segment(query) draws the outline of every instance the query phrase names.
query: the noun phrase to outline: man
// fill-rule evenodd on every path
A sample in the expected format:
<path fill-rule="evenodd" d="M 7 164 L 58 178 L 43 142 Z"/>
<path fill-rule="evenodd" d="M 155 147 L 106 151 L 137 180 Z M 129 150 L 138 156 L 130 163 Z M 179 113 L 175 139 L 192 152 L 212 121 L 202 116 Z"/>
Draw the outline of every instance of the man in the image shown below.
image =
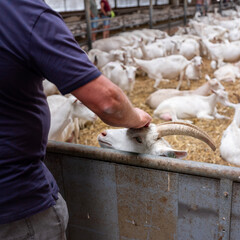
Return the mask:
<path fill-rule="evenodd" d="M 101 9 L 101 17 L 106 20 L 103 21 L 103 27 L 104 29 L 103 34 L 103 38 L 109 38 L 110 36 L 110 30 L 109 32 L 110 25 L 110 21 L 109 19 L 111 15 L 111 8 L 109 3 L 108 0 L 102 0 L 100 1 Z"/>
<path fill-rule="evenodd" d="M 201 13 L 202 16 L 203 11 L 202 7 L 203 3 L 203 0 L 197 0 L 196 3 L 196 11 Z"/>
<path fill-rule="evenodd" d="M 8 240 L 19 239 L 57 240 L 64 239 L 68 218 L 66 203 L 58 192 L 59 190 L 54 178 L 43 163 L 46 151 L 47 138 L 50 124 L 50 113 L 43 90 L 42 81 L 44 77 L 54 83 L 63 94 L 72 93 L 81 101 L 94 112 L 106 123 L 110 125 L 131 128 L 141 128 L 150 123 L 151 117 L 140 109 L 134 108 L 120 89 L 104 76 L 98 70 L 88 59 L 87 55 L 81 49 L 59 15 L 55 12 L 42 0 L 13 0 L 9 1 L 0 1 L 0 51 L 0 157 L 0 239 Z"/>
<path fill-rule="evenodd" d="M 98 26 L 98 22 L 96 22 L 97 19 L 98 21 L 98 11 L 97 7 L 96 0 L 90 0 L 90 12 L 91 20 L 95 21 L 93 22 L 91 23 L 92 33 L 92 41 L 95 41 L 96 39 L 96 37 L 97 33 L 95 32 Z"/>

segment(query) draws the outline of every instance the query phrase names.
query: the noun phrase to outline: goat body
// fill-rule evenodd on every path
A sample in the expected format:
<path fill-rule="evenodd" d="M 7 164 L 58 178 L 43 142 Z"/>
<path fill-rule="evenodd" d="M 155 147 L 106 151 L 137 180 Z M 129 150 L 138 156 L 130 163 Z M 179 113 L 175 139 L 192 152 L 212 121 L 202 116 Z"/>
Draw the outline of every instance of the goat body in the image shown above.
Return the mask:
<path fill-rule="evenodd" d="M 220 81 L 235 82 L 236 80 L 236 78 L 240 78 L 240 68 L 239 63 L 237 64 L 231 64 L 229 63 L 222 66 L 214 72 L 214 76 Z"/>
<path fill-rule="evenodd" d="M 206 96 L 213 92 L 211 91 L 213 90 L 224 89 L 224 88 L 220 82 L 216 79 L 210 79 L 209 76 L 206 76 L 207 82 L 198 88 L 194 90 L 190 90 L 180 91 L 176 89 L 160 89 L 151 94 L 147 99 L 146 102 L 147 105 L 154 109 L 156 109 L 159 104 L 165 100 L 172 97 L 178 96 L 195 95 L 199 95 Z"/>
<path fill-rule="evenodd" d="M 136 69 L 136 67 L 132 66 L 126 66 L 118 62 L 111 62 L 104 66 L 102 70 L 104 75 L 117 85 L 123 90 L 127 91 L 129 93 L 132 91 L 135 83 Z"/>
<path fill-rule="evenodd" d="M 207 119 L 222 118 L 228 118 L 217 113 L 216 105 L 218 101 L 219 102 L 227 106 L 228 106 L 229 102 L 228 101 L 228 97 L 226 92 L 222 90 L 217 90 L 213 95 L 207 96 L 194 95 L 182 96 L 178 96 L 167 99 L 160 103 L 154 112 L 154 116 L 157 118 L 161 118 L 167 120 L 179 121 L 179 119 L 194 118 L 194 117 Z"/>
<path fill-rule="evenodd" d="M 180 55 L 172 55 L 166 57 L 158 58 L 151 60 L 142 60 L 134 58 L 135 62 L 136 62 L 137 66 L 141 67 L 142 70 L 147 73 L 149 77 L 155 79 L 155 82 L 154 87 L 156 88 L 159 84 L 162 79 L 172 79 L 178 77 L 180 77 L 179 83 L 177 88 L 179 88 L 182 82 L 186 68 L 190 63 L 186 58 Z"/>
<path fill-rule="evenodd" d="M 235 111 L 234 118 L 232 122 L 223 133 L 219 150 L 220 150 L 220 154 L 221 156 L 224 160 L 237 165 L 240 166 L 240 158 L 239 160 L 240 152 L 240 104 L 235 105 Z"/>
<path fill-rule="evenodd" d="M 96 115 L 89 109 L 83 104 L 79 101 L 73 96 L 69 97 L 67 97 L 60 95 L 52 95 L 48 97 L 47 96 L 47 100 L 49 105 L 51 116 L 51 122 L 49 134 L 48 139 L 50 140 L 61 141 L 65 141 L 69 138 L 71 134 L 69 129 L 74 129 L 71 125 L 74 121 L 75 118 L 79 118 L 84 120 L 87 121 L 95 121 L 96 119 Z M 65 129 L 66 127 L 70 128 L 66 131 Z"/>
<path fill-rule="evenodd" d="M 119 61 L 123 62 L 124 60 L 124 52 L 121 50 L 112 50 L 109 52 L 104 52 L 98 49 L 91 49 L 88 54 L 88 56 L 91 62 L 95 64 L 98 68 L 98 69 L 102 69 L 106 64 L 112 61 Z"/>

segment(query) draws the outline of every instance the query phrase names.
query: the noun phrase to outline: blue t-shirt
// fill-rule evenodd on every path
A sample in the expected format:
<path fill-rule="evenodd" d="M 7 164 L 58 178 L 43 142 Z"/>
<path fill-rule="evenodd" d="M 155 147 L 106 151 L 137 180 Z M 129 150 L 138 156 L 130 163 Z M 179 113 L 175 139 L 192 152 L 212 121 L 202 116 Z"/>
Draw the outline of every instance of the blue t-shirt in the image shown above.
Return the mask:
<path fill-rule="evenodd" d="M 34 214 L 54 205 L 57 198 L 58 186 L 43 162 L 46 151 L 47 140 L 50 123 L 50 113 L 43 90 L 42 82 L 45 78 L 56 84 L 62 94 L 69 93 L 101 75 L 97 68 L 90 62 L 86 54 L 82 51 L 60 16 L 54 11 L 42 0 L 5 0 L 0 2 L 1 13 L 0 18 L 0 224 L 11 222 Z"/>

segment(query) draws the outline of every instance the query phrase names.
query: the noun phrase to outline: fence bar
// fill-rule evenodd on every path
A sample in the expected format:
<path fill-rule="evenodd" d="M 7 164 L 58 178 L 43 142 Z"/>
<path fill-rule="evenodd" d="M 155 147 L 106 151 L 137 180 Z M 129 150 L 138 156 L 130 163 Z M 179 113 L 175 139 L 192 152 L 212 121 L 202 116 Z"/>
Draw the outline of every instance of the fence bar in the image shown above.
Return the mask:
<path fill-rule="evenodd" d="M 92 49 L 92 43 L 91 28 L 90 10 L 90 4 L 89 0 L 84 0 L 85 12 L 86 16 L 87 30 L 87 36 L 88 46 L 89 50 Z"/>
<path fill-rule="evenodd" d="M 219 179 L 226 178 L 233 181 L 240 182 L 240 168 L 199 162 L 183 160 L 170 158 L 166 158 L 145 154 L 130 153 L 114 150 L 105 149 L 77 144 L 65 143 L 61 142 L 49 141 L 48 146 L 48 152 L 55 152 L 69 154 L 72 156 L 78 156 L 100 160 L 117 163 L 130 165 L 134 166 L 145 167 L 155 169 L 165 170 L 173 172 L 178 171 L 179 173 L 183 173 L 197 175 Z"/>
<path fill-rule="evenodd" d="M 221 179 L 220 184 L 220 193 L 219 200 L 220 198 L 219 210 L 219 214 L 218 233 L 218 239 L 225 240 L 230 240 L 230 233 L 231 217 L 230 215 L 232 207 L 232 181 L 228 179 Z"/>
<path fill-rule="evenodd" d="M 153 7 L 152 0 L 149 0 L 149 28 L 152 29 L 153 25 L 153 16 L 152 18 L 153 14 Z"/>
<path fill-rule="evenodd" d="M 187 0 L 184 0 L 184 26 L 186 26 L 187 22 Z"/>

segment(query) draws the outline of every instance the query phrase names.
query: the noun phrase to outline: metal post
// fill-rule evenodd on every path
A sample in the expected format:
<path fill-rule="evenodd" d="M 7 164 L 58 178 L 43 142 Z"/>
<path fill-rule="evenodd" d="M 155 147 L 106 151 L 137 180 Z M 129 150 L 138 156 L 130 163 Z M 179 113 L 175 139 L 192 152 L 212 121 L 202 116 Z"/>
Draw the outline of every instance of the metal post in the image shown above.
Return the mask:
<path fill-rule="evenodd" d="M 66 0 L 64 0 L 64 11 L 67 11 L 66 2 Z"/>
<path fill-rule="evenodd" d="M 169 7 L 168 12 L 168 33 L 170 36 L 171 26 L 171 11 Z"/>
<path fill-rule="evenodd" d="M 114 1 L 115 5 L 115 10 L 117 7 L 117 0 Z"/>
<path fill-rule="evenodd" d="M 89 0 L 84 0 L 84 4 L 86 17 L 87 29 L 87 38 L 88 46 L 89 50 L 92 49 L 92 45 L 91 30 L 91 26 L 90 11 L 90 6 L 89 2 L 90 4 Z"/>
<path fill-rule="evenodd" d="M 137 5 L 139 8 L 140 4 L 140 0 L 137 0 Z"/>
<path fill-rule="evenodd" d="M 220 0 L 219 3 L 219 13 L 222 14 L 222 0 Z"/>
<path fill-rule="evenodd" d="M 152 21 L 152 17 L 153 9 L 152 0 L 149 0 L 149 28 L 152 29 L 153 28 L 152 23 L 153 25 Z"/>
<path fill-rule="evenodd" d="M 186 26 L 187 22 L 187 0 L 184 0 L 184 26 Z"/>

